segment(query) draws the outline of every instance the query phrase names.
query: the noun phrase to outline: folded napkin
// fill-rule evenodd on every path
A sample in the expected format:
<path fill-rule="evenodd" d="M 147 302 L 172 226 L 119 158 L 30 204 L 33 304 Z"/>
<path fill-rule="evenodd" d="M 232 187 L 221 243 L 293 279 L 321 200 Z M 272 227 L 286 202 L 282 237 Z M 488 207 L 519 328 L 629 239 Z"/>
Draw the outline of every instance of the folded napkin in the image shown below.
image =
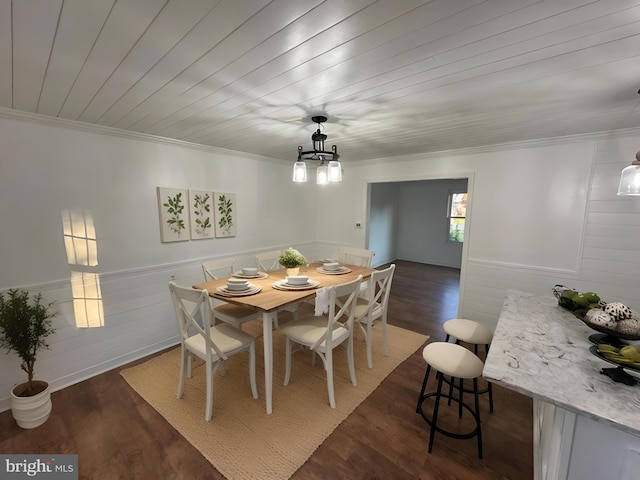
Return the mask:
<path fill-rule="evenodd" d="M 321 288 L 316 290 L 315 305 L 315 316 L 320 316 L 324 314 L 328 313 L 329 307 L 329 288 Z"/>

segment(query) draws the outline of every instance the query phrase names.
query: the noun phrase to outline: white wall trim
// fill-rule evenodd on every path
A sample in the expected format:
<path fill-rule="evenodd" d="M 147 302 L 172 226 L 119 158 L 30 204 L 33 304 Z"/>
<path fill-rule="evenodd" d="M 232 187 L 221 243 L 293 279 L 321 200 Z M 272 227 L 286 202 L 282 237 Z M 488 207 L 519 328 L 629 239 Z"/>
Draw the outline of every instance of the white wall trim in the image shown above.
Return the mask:
<path fill-rule="evenodd" d="M 222 155 L 231 155 L 251 159 L 278 163 L 282 164 L 291 162 L 283 159 L 263 156 L 250 153 L 209 146 L 175 139 L 119 129 L 117 128 L 77 121 L 47 116 L 40 114 L 11 109 L 4 107 L 0 107 L 0 118 L 4 118 L 46 125 L 111 136 L 173 146 Z"/>
<path fill-rule="evenodd" d="M 361 160 L 354 160 L 353 163 L 360 163 L 365 162 L 368 164 L 389 163 L 403 161 L 418 161 L 428 159 L 439 158 L 449 156 L 462 156 L 508 150 L 521 149 L 528 149 L 549 146 L 601 140 L 619 138 L 630 136 L 636 136 L 640 135 L 640 128 L 629 128 L 625 129 L 571 135 L 521 141 L 451 150 L 445 150 L 433 152 L 427 152 L 416 154 L 394 157 L 389 157 Z"/>
<path fill-rule="evenodd" d="M 299 242 L 294 245 L 282 245 L 234 252 L 233 254 L 228 253 L 197 258 L 161 264 L 157 264 L 134 268 L 107 272 L 97 272 L 102 280 L 107 280 L 114 277 L 151 273 L 158 271 L 165 271 L 182 267 L 186 267 L 194 265 L 199 265 L 205 261 L 216 259 L 227 258 L 232 256 L 236 258 L 250 256 L 254 256 L 258 253 L 273 250 L 283 250 L 291 246 L 298 248 L 302 246 L 309 246 L 313 248 L 320 242 L 312 241 L 307 242 Z M 69 278 L 65 278 L 36 284 L 17 286 L 12 286 L 11 288 L 30 290 L 50 290 L 60 288 L 67 288 L 69 283 Z"/>
<path fill-rule="evenodd" d="M 548 267 L 543 267 L 531 265 L 518 264 L 506 262 L 491 261 L 480 259 L 468 258 L 466 262 L 484 267 L 504 269 L 508 269 L 525 273 L 559 275 L 565 277 L 578 278 L 578 270 L 560 269 Z"/>
<path fill-rule="evenodd" d="M 156 353 L 179 344 L 177 334 L 175 339 L 169 339 L 129 353 L 129 354 L 114 358 L 100 364 L 94 365 L 89 368 L 56 379 L 48 382 L 52 393 L 111 370 Z M 0 413 L 10 409 L 11 397 L 0 398 Z"/>

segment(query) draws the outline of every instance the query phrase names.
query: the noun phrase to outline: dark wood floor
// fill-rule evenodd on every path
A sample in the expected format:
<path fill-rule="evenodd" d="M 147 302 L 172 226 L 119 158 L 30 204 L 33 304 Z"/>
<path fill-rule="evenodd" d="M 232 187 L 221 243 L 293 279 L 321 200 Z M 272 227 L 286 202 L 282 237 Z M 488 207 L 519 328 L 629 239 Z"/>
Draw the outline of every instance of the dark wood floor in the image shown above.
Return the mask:
<path fill-rule="evenodd" d="M 420 349 L 399 366 L 328 438 L 293 476 L 296 480 L 319 479 L 507 479 L 520 480 L 533 478 L 532 429 L 532 404 L 531 399 L 494 385 L 495 412 L 489 413 L 486 397 L 481 398 L 481 410 L 485 459 L 478 459 L 475 440 L 456 440 L 437 434 L 432 454 L 427 454 L 428 426 L 414 410 L 425 369 Z M 129 387 L 118 373 L 129 364 L 52 394 L 53 410 L 48 422 L 34 430 L 22 430 L 15 424 L 10 411 L 0 413 L 0 452 L 28 454 L 55 453 L 79 454 L 80 479 L 224 479 L 210 463 Z M 441 323 L 457 315 L 459 270 L 398 261 L 389 305 L 389 323 L 429 335 L 432 340 L 444 340 Z M 454 415 L 442 417 L 456 423 Z M 435 386 L 432 378 L 428 388 Z"/>

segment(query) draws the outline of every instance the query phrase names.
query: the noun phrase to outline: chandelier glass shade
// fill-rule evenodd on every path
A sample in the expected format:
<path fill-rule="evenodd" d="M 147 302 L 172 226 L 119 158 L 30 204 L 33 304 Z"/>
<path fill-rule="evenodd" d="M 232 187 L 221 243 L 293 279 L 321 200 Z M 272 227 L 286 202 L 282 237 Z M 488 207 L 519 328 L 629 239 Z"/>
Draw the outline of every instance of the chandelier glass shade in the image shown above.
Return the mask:
<path fill-rule="evenodd" d="M 640 196 L 640 151 L 636 155 L 636 160 L 622 170 L 617 196 Z"/>
<path fill-rule="evenodd" d="M 315 116 L 311 119 L 318 124 L 318 130 L 311 135 L 313 150 L 304 151 L 302 146 L 298 146 L 298 156 L 297 160 L 294 164 L 293 175 L 293 182 L 300 183 L 307 182 L 307 174 L 306 161 L 319 161 L 320 163 L 316 170 L 316 184 L 323 185 L 342 181 L 342 169 L 337 151 L 337 146 L 333 145 L 330 151 L 325 150 L 324 143 L 328 136 L 320 131 L 323 123 L 328 119 L 324 116 Z"/>

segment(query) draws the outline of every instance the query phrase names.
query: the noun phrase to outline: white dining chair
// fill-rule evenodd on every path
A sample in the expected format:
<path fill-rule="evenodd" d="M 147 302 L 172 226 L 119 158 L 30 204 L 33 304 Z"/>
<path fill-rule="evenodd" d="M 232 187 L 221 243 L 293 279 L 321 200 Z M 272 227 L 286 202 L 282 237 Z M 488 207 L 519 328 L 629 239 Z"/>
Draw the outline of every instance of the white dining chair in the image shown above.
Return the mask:
<path fill-rule="evenodd" d="M 354 315 L 357 295 L 362 278 L 361 274 L 357 279 L 343 284 L 327 288 L 329 309 L 326 315 L 304 317 L 283 326 L 281 330 L 286 339 L 286 367 L 284 385 L 288 385 L 290 380 L 291 368 L 292 343 L 307 347 L 313 355 L 318 354 L 323 362 L 326 373 L 329 401 L 331 408 L 336 408 L 334 388 L 333 369 L 333 349 L 345 343 L 347 344 L 347 356 L 350 376 L 353 385 L 357 386 L 353 354 L 353 329 Z M 338 298 L 343 299 L 340 303 Z"/>
<path fill-rule="evenodd" d="M 356 247 L 339 247 L 336 252 L 336 258 L 337 262 L 371 268 L 372 259 L 374 255 L 374 251 Z M 359 296 L 364 298 L 366 296 L 366 292 L 368 288 L 368 280 L 366 280 L 361 283 Z"/>
<path fill-rule="evenodd" d="M 256 266 L 258 267 L 260 271 L 267 272 L 283 268 L 279 263 L 279 258 L 283 252 L 279 250 L 269 251 L 260 253 L 255 255 Z"/>
<path fill-rule="evenodd" d="M 244 351 L 249 351 L 249 364 L 250 384 L 253 398 L 258 399 L 255 370 L 255 338 L 230 324 L 223 323 L 216 326 L 211 326 L 210 319 L 212 315 L 208 292 L 203 290 L 181 287 L 174 282 L 169 282 L 169 288 L 178 324 L 181 344 L 181 362 L 177 398 L 182 398 L 184 391 L 185 376 L 191 379 L 192 371 L 192 355 L 204 360 L 206 367 L 206 397 L 205 420 L 210 421 L 212 417 L 214 376 L 220 365 L 226 371 L 226 361 L 232 356 Z"/>
<path fill-rule="evenodd" d="M 375 271 L 368 280 L 367 286 L 367 290 L 364 297 L 358 297 L 355 309 L 355 324 L 359 325 L 364 334 L 366 345 L 368 367 L 372 369 L 372 328 L 375 321 L 380 320 L 382 332 L 383 346 L 384 355 L 388 357 L 387 334 L 387 314 L 389 297 L 393 276 L 395 269 L 395 264 L 391 264 L 388 268 Z"/>
<path fill-rule="evenodd" d="M 336 259 L 338 262 L 370 268 L 374 252 L 366 249 L 354 247 L 338 247 L 336 254 Z"/>
<path fill-rule="evenodd" d="M 212 323 L 215 324 L 216 319 L 230 324 L 240 329 L 244 323 L 257 318 L 261 318 L 261 314 L 257 311 L 250 308 L 237 305 L 211 298 Z M 202 263 L 202 268 L 206 282 L 233 275 L 235 272 L 235 260 L 231 258 L 213 260 Z"/>

